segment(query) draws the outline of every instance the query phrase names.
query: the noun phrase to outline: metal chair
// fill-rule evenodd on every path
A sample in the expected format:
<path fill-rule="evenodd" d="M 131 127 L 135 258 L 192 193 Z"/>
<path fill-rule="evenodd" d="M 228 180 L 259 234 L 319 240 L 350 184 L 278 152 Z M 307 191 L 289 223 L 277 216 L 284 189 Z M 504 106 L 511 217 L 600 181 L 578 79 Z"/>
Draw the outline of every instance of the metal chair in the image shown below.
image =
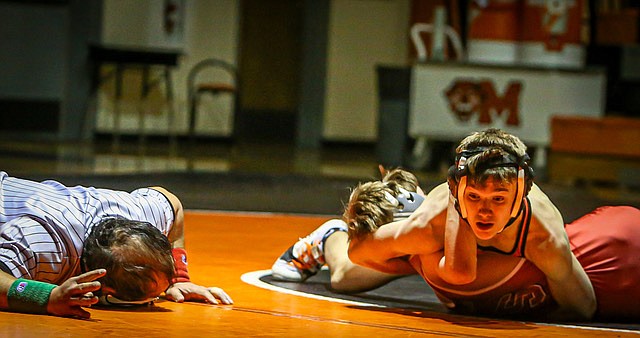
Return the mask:
<path fill-rule="evenodd" d="M 195 141 L 195 129 L 200 97 L 204 94 L 209 94 L 213 96 L 224 95 L 233 95 L 234 111 L 237 106 L 238 86 L 236 67 L 222 60 L 213 58 L 208 58 L 197 63 L 189 72 L 187 80 L 188 99 L 189 107 L 189 138 L 192 143 Z M 215 73 L 216 77 L 220 77 L 220 73 L 226 73 L 225 80 L 220 81 L 214 80 L 210 80 L 210 76 L 206 76 L 206 80 L 204 75 L 213 75 L 210 73 Z"/>

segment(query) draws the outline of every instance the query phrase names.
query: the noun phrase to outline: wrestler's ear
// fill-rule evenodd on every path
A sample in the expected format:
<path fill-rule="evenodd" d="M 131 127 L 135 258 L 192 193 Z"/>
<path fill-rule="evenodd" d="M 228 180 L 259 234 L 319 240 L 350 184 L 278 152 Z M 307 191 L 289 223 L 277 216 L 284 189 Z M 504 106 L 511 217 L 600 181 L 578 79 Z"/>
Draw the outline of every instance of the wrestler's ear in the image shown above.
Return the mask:
<path fill-rule="evenodd" d="M 387 172 L 387 171 L 382 164 L 378 164 L 380 165 L 378 166 L 381 176 L 381 178 L 384 178 Z"/>

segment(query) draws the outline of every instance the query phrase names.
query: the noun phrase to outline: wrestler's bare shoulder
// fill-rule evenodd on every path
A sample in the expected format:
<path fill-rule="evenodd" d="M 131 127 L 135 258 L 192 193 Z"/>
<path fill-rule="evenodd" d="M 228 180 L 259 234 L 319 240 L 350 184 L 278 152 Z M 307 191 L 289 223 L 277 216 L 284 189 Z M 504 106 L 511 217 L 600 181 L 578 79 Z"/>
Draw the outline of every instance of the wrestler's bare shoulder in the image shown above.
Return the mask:
<path fill-rule="evenodd" d="M 560 212 L 544 192 L 535 185 L 531 189 L 529 196 L 531 203 L 532 217 L 530 227 L 528 233 L 528 237 L 525 255 L 530 259 L 537 263 L 553 261 L 559 252 L 567 252 L 569 244 L 564 227 L 564 222 Z"/>
<path fill-rule="evenodd" d="M 450 194 L 447 183 L 444 183 L 437 186 L 430 191 L 425 198 L 425 200 L 418 209 L 411 215 L 409 219 L 412 227 L 419 228 L 428 228 L 439 225 L 444 226 Z"/>
<path fill-rule="evenodd" d="M 534 232 L 540 230 L 551 233 L 559 234 L 564 232 L 564 224 L 561 213 L 549 198 L 538 186 L 534 184 L 529 194 L 529 199 L 531 203 L 532 216 L 532 226 L 530 230 Z"/>
<path fill-rule="evenodd" d="M 444 182 L 435 187 L 427 194 L 427 198 L 432 199 L 430 198 L 437 199 L 448 199 L 449 194 L 449 190 L 448 183 Z"/>

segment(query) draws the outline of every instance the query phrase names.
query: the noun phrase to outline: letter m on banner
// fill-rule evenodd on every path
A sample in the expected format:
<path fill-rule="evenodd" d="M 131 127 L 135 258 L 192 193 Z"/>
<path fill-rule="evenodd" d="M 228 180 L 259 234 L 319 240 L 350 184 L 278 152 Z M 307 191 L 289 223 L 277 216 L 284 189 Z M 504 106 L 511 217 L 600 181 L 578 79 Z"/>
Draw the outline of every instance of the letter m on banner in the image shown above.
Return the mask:
<path fill-rule="evenodd" d="M 493 120 L 492 116 L 499 117 L 505 120 L 506 125 L 513 126 L 520 126 L 519 110 L 520 96 L 523 87 L 521 82 L 509 82 L 505 90 L 504 95 L 499 96 L 495 89 L 494 84 L 490 81 L 485 80 L 479 81 L 466 80 L 455 80 L 449 88 L 445 91 L 445 95 L 448 101 L 451 113 L 455 115 L 458 120 L 466 122 L 470 120 L 475 114 L 480 124 L 492 124 Z"/>

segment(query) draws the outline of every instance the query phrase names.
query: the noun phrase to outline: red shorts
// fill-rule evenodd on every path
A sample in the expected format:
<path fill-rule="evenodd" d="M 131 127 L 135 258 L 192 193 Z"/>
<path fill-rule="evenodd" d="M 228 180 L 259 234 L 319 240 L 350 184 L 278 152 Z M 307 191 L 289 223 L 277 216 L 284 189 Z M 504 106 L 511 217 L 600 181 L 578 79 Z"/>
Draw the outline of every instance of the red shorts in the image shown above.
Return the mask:
<path fill-rule="evenodd" d="M 594 288 L 598 305 L 596 318 L 611 319 L 640 318 L 640 210 L 632 207 L 622 206 L 615 207 L 601 207 L 592 212 L 565 226 L 573 252 L 587 274 Z"/>

